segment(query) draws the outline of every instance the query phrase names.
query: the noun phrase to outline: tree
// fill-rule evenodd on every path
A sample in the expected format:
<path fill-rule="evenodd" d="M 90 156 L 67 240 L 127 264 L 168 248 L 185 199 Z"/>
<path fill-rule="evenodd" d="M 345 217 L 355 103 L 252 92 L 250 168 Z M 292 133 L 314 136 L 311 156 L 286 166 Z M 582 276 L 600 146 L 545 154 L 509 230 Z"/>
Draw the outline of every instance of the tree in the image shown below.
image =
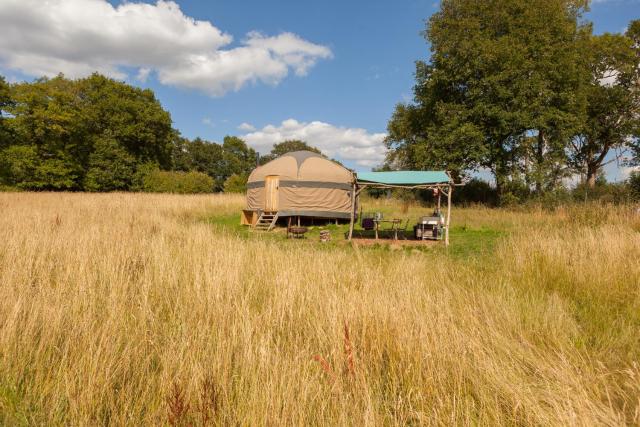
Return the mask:
<path fill-rule="evenodd" d="M 633 134 L 630 139 L 629 144 L 635 156 L 630 161 L 631 164 L 640 165 L 640 119 L 640 92 L 640 77 L 637 75 L 629 74 L 630 79 L 634 79 L 635 83 L 629 85 L 632 95 L 632 116 L 636 119 L 632 128 L 633 130 Z M 632 47 L 635 53 L 635 58 L 636 64 L 640 62 L 640 20 L 635 20 L 630 23 L 626 32 L 626 36 L 631 40 Z M 636 67 L 636 71 L 639 71 L 638 67 Z"/>
<path fill-rule="evenodd" d="M 174 131 L 172 145 L 171 164 L 174 171 L 189 171 L 193 166 L 192 156 L 189 150 L 191 141 L 188 139 L 181 136 L 178 131 Z"/>
<path fill-rule="evenodd" d="M 247 185 L 248 175 L 246 174 L 234 174 L 229 177 L 224 183 L 224 193 L 245 193 L 247 189 Z"/>
<path fill-rule="evenodd" d="M 216 143 L 204 141 L 198 137 L 188 145 L 188 149 L 191 159 L 191 166 L 190 170 L 193 170 L 207 174 L 215 181 L 215 187 L 218 191 L 222 189 L 223 183 L 227 176 L 224 170 L 223 162 L 224 158 L 223 147 Z"/>
<path fill-rule="evenodd" d="M 175 170 L 184 171 L 195 171 L 207 174 L 214 180 L 214 191 L 224 191 L 226 181 L 232 176 L 246 177 L 253 168 L 255 168 L 257 155 L 255 151 L 247 146 L 242 139 L 231 136 L 225 137 L 222 145 L 197 138 L 193 141 L 177 136 L 174 141 L 172 159 Z"/>
<path fill-rule="evenodd" d="M 45 159 L 38 165 L 35 171 L 35 179 L 29 183 L 22 183 L 22 187 L 34 190 L 55 191 L 62 191 L 77 190 L 81 172 L 78 168 L 76 163 L 69 156 L 61 155 L 55 158 Z"/>
<path fill-rule="evenodd" d="M 580 82 L 579 55 L 576 46 L 586 29 L 578 25 L 578 18 L 585 6 L 584 2 L 564 0 L 493 0 L 482 2 L 471 0 L 443 0 L 439 11 L 431 17 L 424 35 L 431 45 L 431 63 L 417 62 L 413 104 L 398 105 L 388 125 L 389 135 L 386 142 L 390 150 L 388 161 L 393 167 L 432 168 L 448 169 L 458 176 L 479 168 L 487 168 L 493 172 L 499 192 L 508 187 L 510 181 L 517 180 L 531 183 L 541 192 L 546 180 L 557 181 L 567 136 L 578 123 L 581 100 L 574 95 Z M 530 162 L 526 161 L 527 153 L 522 144 L 525 137 L 537 136 Z"/>
<path fill-rule="evenodd" d="M 320 150 L 315 147 L 309 145 L 305 142 L 300 140 L 286 140 L 279 143 L 275 143 L 270 153 L 261 157 L 260 160 L 260 166 L 278 157 L 290 152 L 299 151 L 309 151 L 317 153 L 322 154 Z"/>
<path fill-rule="evenodd" d="M 9 144 L 9 138 L 10 134 L 8 129 L 5 123 L 4 111 L 12 104 L 11 88 L 4 78 L 5 77 L 0 76 L 0 148 Z"/>
<path fill-rule="evenodd" d="M 2 125 L 8 128 L 12 137 L 8 144 L 30 147 L 28 152 L 35 155 L 36 161 L 34 172 L 19 183 L 23 188 L 57 190 L 82 190 L 86 184 L 92 191 L 124 190 L 131 181 L 128 170 L 136 170 L 136 164 L 153 163 L 167 169 L 171 167 L 172 144 L 175 133 L 171 127 L 171 118 L 156 99 L 152 91 L 141 89 L 95 74 L 84 79 L 70 80 L 61 75 L 51 79 L 43 78 L 33 82 L 13 85 L 11 92 L 11 102 L 0 106 L 10 115 L 2 120 Z M 10 157 L 14 159 L 17 152 L 10 152 Z"/>
<path fill-rule="evenodd" d="M 640 171 L 632 171 L 629 176 L 628 181 L 628 186 L 629 186 L 632 198 L 640 201 Z"/>
<path fill-rule="evenodd" d="M 113 137 L 105 135 L 97 139 L 94 145 L 94 150 L 90 155 L 88 164 L 89 168 L 86 174 L 84 184 L 84 188 L 89 191 L 122 191 L 130 189 L 135 171 L 135 158 L 124 149 Z"/>
<path fill-rule="evenodd" d="M 223 163 L 222 174 L 223 182 L 230 176 L 234 174 L 248 174 L 256 167 L 257 157 L 256 151 L 247 146 L 243 140 L 234 136 L 225 136 L 223 142 L 222 148 L 223 152 Z"/>
<path fill-rule="evenodd" d="M 14 137 L 12 143 L 30 147 L 38 159 L 34 172 L 18 185 L 23 188 L 37 190 L 68 190 L 80 188 L 83 168 L 81 160 L 81 153 L 90 151 L 86 149 L 89 139 L 82 129 L 81 108 L 78 98 L 77 85 L 60 75 L 52 79 L 39 79 L 31 83 L 23 83 L 12 86 L 13 103 L 6 109 L 12 117 L 6 121 Z"/>
<path fill-rule="evenodd" d="M 484 137 L 480 129 L 472 123 L 467 122 L 468 114 L 462 111 L 455 112 L 450 108 L 446 111 L 447 107 L 441 104 L 437 109 L 433 100 L 425 96 L 415 105 L 398 104 L 388 125 L 388 135 L 386 139 L 386 145 L 390 149 L 387 159 L 386 169 L 445 169 L 450 171 L 454 177 L 458 178 L 469 170 L 477 169 L 485 158 L 487 149 L 483 144 Z"/>
<path fill-rule="evenodd" d="M 640 93 L 638 89 L 640 57 L 634 50 L 633 41 L 630 37 L 618 34 L 604 34 L 597 36 L 593 36 L 585 43 L 583 54 L 589 69 L 588 80 L 584 87 L 587 103 L 583 125 L 579 133 L 572 141 L 571 165 L 586 176 L 586 181 L 589 188 L 594 188 L 596 179 L 605 164 L 616 159 L 609 160 L 608 155 L 613 150 L 623 149 L 638 131 L 640 116 Z"/>
<path fill-rule="evenodd" d="M 67 156 L 63 155 L 56 157 L 42 159 L 39 155 L 36 147 L 25 145 L 12 145 L 0 151 L 0 182 L 8 185 L 27 190 L 46 190 L 50 191 L 69 190 L 74 190 L 78 188 L 78 177 L 80 172 L 72 160 Z"/>
<path fill-rule="evenodd" d="M 0 151 L 0 183 L 21 188 L 28 189 L 31 185 L 32 180 L 34 179 L 36 170 L 39 164 L 39 159 L 35 147 L 22 145 L 13 145 Z"/>
<path fill-rule="evenodd" d="M 81 120 L 85 134 L 98 136 L 108 133 L 140 163 L 155 162 L 162 168 L 169 169 L 171 165 L 172 144 L 174 133 L 170 114 L 164 110 L 152 91 L 148 89 L 142 89 L 96 74 L 76 82 L 81 95 L 82 115 Z"/>

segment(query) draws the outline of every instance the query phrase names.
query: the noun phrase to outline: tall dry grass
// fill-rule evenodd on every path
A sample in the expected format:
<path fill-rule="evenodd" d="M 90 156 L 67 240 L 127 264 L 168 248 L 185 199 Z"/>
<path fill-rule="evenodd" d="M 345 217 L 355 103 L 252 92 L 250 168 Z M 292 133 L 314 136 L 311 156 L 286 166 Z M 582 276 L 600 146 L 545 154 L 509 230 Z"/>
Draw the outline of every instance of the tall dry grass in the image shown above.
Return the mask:
<path fill-rule="evenodd" d="M 243 201 L 237 196 L 104 195 L 0 193 L 0 424 L 93 425 L 97 424 L 158 425 L 407 425 L 631 425 L 640 423 L 640 222 L 629 207 L 618 211 L 602 208 L 597 212 L 510 212 L 480 209 L 456 210 L 453 223 L 510 228 L 513 234 L 501 241 L 492 256 L 469 259 L 449 256 L 446 252 L 386 251 L 338 246 L 330 249 L 311 242 L 287 242 L 253 236 L 247 239 L 212 226 L 204 218 L 236 213 Z"/>

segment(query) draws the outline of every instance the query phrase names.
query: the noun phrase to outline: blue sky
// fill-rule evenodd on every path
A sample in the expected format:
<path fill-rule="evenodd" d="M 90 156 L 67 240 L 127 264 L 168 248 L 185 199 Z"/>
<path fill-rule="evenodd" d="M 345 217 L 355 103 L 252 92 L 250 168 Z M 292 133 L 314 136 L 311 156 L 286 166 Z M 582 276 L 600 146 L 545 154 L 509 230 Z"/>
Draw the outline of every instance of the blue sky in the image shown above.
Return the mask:
<path fill-rule="evenodd" d="M 183 135 L 219 141 L 226 135 L 242 135 L 263 154 L 280 137 L 301 137 L 358 170 L 366 170 L 381 160 L 384 154 L 381 142 L 395 103 L 411 99 L 415 59 L 428 59 L 428 46 L 420 34 L 426 20 L 439 6 L 434 0 L 307 1 L 223 1 L 179 0 L 176 4 L 151 1 L 144 7 L 133 1 L 124 6 L 121 1 L 91 0 L 52 0 L 48 9 L 37 0 L 0 0 L 0 25 L 12 22 L 19 16 L 21 32 L 29 30 L 39 36 L 30 41 L 0 42 L 0 72 L 14 81 L 62 71 L 71 76 L 80 76 L 95 68 L 136 85 L 153 89 Z M 623 31 L 629 21 L 640 16 L 640 0 L 601 0 L 594 3 L 585 18 L 592 21 L 597 33 Z M 199 57 L 204 62 L 196 66 L 183 63 Z M 615 178 L 621 174 L 609 167 L 610 175 Z M 96 26 L 104 29 L 97 34 L 91 32 Z"/>

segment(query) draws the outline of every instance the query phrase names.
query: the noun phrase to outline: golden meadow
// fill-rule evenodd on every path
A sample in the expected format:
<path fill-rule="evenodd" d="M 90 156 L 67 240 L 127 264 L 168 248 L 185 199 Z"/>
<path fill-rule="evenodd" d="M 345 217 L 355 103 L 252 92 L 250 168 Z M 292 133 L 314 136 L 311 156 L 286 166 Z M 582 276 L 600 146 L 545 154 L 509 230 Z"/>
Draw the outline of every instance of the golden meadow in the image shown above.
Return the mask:
<path fill-rule="evenodd" d="M 235 195 L 195 196 L 136 194 L 62 194 L 0 193 L 0 424 L 9 425 L 500 425 L 640 425 L 640 216 L 634 207 L 588 205 L 546 210 L 511 211 L 480 208 L 453 209 L 452 246 L 430 245 L 423 249 L 350 245 L 342 241 L 340 227 L 332 230 L 332 243 L 322 244 L 312 235 L 306 241 L 286 241 L 281 232 L 262 234 L 247 232 L 236 225 L 243 198 Z M 378 208 L 394 214 L 394 201 L 370 202 Z M 424 209 L 412 205 L 402 217 L 418 216 Z"/>

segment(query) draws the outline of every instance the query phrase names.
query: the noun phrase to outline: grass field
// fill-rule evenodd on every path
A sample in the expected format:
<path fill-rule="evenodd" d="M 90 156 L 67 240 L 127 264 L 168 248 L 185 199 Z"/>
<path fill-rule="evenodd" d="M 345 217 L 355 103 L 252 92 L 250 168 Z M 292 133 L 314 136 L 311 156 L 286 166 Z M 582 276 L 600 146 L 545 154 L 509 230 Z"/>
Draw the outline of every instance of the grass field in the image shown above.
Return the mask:
<path fill-rule="evenodd" d="M 640 217 L 634 207 L 576 206 L 554 210 L 505 211 L 480 208 L 454 209 L 451 248 L 433 244 L 423 249 L 352 246 L 339 241 L 344 228 L 332 226 L 332 243 L 322 245 L 313 234 L 306 241 L 286 241 L 281 233 L 257 234 L 237 226 L 242 197 L 227 195 L 205 196 L 0 193 L 0 424 L 5 425 L 531 425 L 640 425 Z M 405 218 L 425 211 L 414 205 L 403 215 L 394 201 L 379 201 L 375 207 Z"/>

